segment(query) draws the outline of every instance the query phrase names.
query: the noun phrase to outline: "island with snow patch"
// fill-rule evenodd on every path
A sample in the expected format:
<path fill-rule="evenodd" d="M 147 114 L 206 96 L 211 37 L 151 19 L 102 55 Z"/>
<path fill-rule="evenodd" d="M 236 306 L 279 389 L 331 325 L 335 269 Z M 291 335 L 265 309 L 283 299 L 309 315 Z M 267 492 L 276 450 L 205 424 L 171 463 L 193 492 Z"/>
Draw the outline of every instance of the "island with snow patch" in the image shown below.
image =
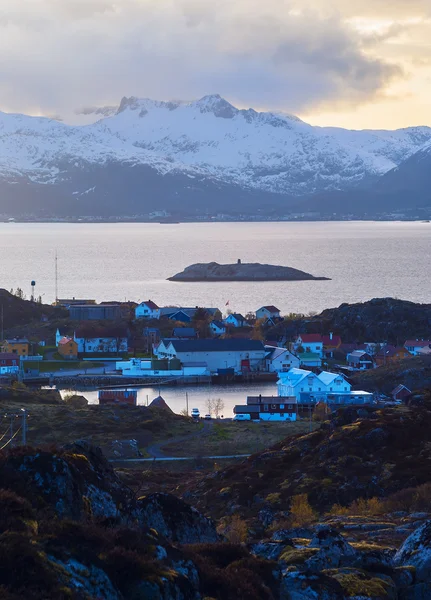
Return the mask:
<path fill-rule="evenodd" d="M 272 265 L 256 263 L 243 263 L 240 259 L 234 264 L 228 264 L 222 265 L 215 262 L 207 263 L 196 263 L 186 268 L 180 273 L 168 278 L 169 281 L 188 282 L 200 282 L 209 281 L 213 282 L 232 281 L 292 281 L 315 280 L 331 280 L 326 277 L 316 277 L 310 274 L 294 268 L 290 267 Z"/>

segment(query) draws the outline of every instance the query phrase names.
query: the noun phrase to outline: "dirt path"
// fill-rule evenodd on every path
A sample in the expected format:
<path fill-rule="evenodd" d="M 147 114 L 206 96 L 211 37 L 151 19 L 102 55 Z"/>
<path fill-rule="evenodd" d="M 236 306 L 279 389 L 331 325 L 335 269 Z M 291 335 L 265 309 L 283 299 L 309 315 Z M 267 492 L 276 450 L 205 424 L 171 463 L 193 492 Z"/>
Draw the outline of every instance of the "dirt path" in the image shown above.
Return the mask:
<path fill-rule="evenodd" d="M 186 442 L 191 439 L 199 437 L 204 437 L 210 435 L 212 431 L 213 427 L 213 420 L 203 420 L 203 427 L 196 432 L 186 436 L 182 436 L 171 438 L 165 441 L 149 446 L 147 449 L 148 454 L 153 458 L 160 459 L 166 457 L 162 449 L 165 446 L 178 443 Z"/>

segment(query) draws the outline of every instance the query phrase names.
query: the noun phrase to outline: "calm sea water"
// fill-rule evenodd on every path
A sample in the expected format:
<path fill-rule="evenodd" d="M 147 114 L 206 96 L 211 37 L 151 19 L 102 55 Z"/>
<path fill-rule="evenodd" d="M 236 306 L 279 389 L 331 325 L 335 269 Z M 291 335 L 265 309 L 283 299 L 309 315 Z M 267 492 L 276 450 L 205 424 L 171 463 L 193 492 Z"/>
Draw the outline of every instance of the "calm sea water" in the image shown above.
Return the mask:
<path fill-rule="evenodd" d="M 36 280 L 36 293 L 42 295 L 44 302 L 53 302 L 55 295 L 54 255 L 58 251 L 59 296 L 93 298 L 97 300 L 153 300 L 160 305 L 213 306 L 223 309 L 228 301 L 230 309 L 244 313 L 266 304 L 276 304 L 284 313 L 317 311 L 343 303 L 363 301 L 375 297 L 390 296 L 420 302 L 431 302 L 431 224 L 416 222 L 304 222 L 296 223 L 131 224 L 0 224 L 0 286 L 7 289 L 21 287 L 29 297 L 31 280 Z M 239 257 L 245 262 L 258 262 L 292 266 L 319 276 L 331 277 L 331 281 L 248 283 L 171 283 L 165 279 L 195 262 L 235 263 Z"/>
<path fill-rule="evenodd" d="M 238 404 L 246 404 L 246 396 L 253 395 L 277 396 L 277 387 L 275 383 L 250 384 L 244 385 L 240 384 L 232 385 L 201 385 L 182 387 L 171 387 L 161 386 L 160 389 L 156 387 L 137 388 L 129 387 L 128 389 L 138 389 L 138 405 L 146 405 L 160 394 L 175 413 L 179 413 L 186 408 L 186 392 L 188 397 L 189 413 L 192 408 L 198 408 L 202 416 L 208 412 L 207 405 L 208 398 L 214 399 L 218 398 L 222 398 L 224 405 L 223 416 L 226 418 L 233 418 L 233 407 Z M 86 397 L 90 404 L 98 404 L 98 391 L 83 390 L 78 392 Z M 61 390 L 63 396 L 69 394 L 72 390 Z"/>

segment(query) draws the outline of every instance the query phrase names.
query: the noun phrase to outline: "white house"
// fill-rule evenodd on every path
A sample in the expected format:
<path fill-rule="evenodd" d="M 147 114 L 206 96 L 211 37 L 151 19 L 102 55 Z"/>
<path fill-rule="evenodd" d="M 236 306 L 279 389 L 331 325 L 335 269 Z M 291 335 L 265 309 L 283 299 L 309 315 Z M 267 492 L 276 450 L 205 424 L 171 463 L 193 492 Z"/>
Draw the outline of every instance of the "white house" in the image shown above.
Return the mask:
<path fill-rule="evenodd" d="M 300 364 L 299 358 L 285 348 L 272 346 L 265 346 L 265 350 L 267 351 L 266 361 L 267 365 L 267 370 L 270 372 L 284 372 L 288 371 L 292 368 L 299 368 Z"/>
<path fill-rule="evenodd" d="M 248 326 L 248 324 L 245 318 L 241 314 L 237 313 L 233 313 L 229 315 L 228 316 L 228 317 L 224 319 L 224 324 L 227 326 L 232 326 L 236 328 L 239 328 Z"/>
<path fill-rule="evenodd" d="M 182 364 L 193 363 L 206 364 L 210 373 L 216 373 L 220 370 L 231 369 L 236 373 L 240 374 L 255 371 L 264 371 L 266 351 L 262 342 L 255 340 L 214 338 L 216 339 L 164 340 L 154 349 L 154 354 L 160 358 L 178 358 Z"/>
<path fill-rule="evenodd" d="M 226 332 L 226 328 L 223 322 L 218 320 L 215 320 L 210 323 L 210 328 L 211 332 L 215 335 L 224 335 Z"/>
<path fill-rule="evenodd" d="M 153 378 L 166 377 L 172 378 L 195 377 L 204 376 L 208 374 L 206 364 L 183 364 L 180 369 L 169 369 L 164 370 L 158 369 L 152 369 L 152 360 L 142 360 L 138 358 L 133 358 L 128 361 L 120 361 L 116 363 L 116 369 L 122 372 L 122 376 L 135 377 L 155 377 Z"/>
<path fill-rule="evenodd" d="M 280 318 L 280 310 L 274 306 L 270 305 L 271 306 L 264 306 L 257 310 L 255 314 L 256 314 L 256 319 L 258 320 L 263 319 Z"/>
<path fill-rule="evenodd" d="M 302 333 L 304 334 L 299 334 L 294 342 L 294 349 L 296 352 L 299 348 L 303 348 L 303 353 L 310 354 L 318 354 L 323 359 L 323 343 L 322 336 L 318 334 L 310 334 Z"/>
<path fill-rule="evenodd" d="M 74 339 L 78 346 L 78 353 L 91 354 L 103 353 L 104 354 L 110 354 L 126 353 L 128 350 L 128 340 L 126 332 L 119 329 L 114 329 L 110 330 L 105 328 L 88 328 L 82 327 L 77 330 L 74 335 Z"/>
<path fill-rule="evenodd" d="M 431 340 L 406 340 L 404 346 L 410 354 L 414 356 L 421 355 L 425 354 L 431 347 Z"/>
<path fill-rule="evenodd" d="M 352 391 L 350 383 L 346 381 L 343 375 L 324 371 L 317 375 L 313 372 L 301 369 L 294 368 L 287 372 L 279 374 L 279 379 L 277 383 L 278 393 L 281 397 L 293 396 L 297 399 L 298 403 L 310 403 L 314 404 L 321 401 L 331 404 L 369 404 L 373 402 L 373 394 L 362 391 Z"/>
<path fill-rule="evenodd" d="M 160 319 L 161 310 L 153 301 L 149 300 L 140 303 L 135 310 L 135 318 L 138 319 L 144 318 L 149 319 Z"/>

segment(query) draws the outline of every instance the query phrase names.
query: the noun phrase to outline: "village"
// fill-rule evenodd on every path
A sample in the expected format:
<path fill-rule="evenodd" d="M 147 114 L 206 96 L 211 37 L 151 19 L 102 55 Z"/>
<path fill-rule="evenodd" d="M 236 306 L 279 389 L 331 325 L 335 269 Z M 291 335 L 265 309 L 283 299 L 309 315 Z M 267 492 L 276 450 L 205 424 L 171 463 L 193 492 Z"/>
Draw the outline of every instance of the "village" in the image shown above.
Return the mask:
<path fill-rule="evenodd" d="M 2 343 L 0 357 L 0 377 L 3 383 L 17 381 L 34 386 L 71 387 L 78 389 L 92 386 L 101 389 L 115 388 L 118 392 L 109 394 L 109 402 L 124 402 L 121 387 L 155 384 L 159 386 L 180 385 L 254 383 L 273 383 L 273 395 L 253 393 L 233 408 L 234 420 L 294 421 L 301 410 L 312 410 L 322 402 L 329 407 L 368 405 L 384 402 L 402 402 L 414 392 L 405 385 L 395 385 L 390 394 L 380 394 L 374 389 L 360 389 L 351 379 L 357 373 L 380 369 L 412 356 L 431 356 L 431 340 L 408 339 L 401 345 L 392 345 L 383 340 L 358 341 L 342 339 L 340 332 L 330 332 L 326 334 L 302 332 L 292 333 L 288 326 L 293 316 L 282 316 L 277 306 L 265 305 L 245 315 L 232 312 L 225 306 L 225 316 L 220 309 L 212 307 L 159 307 L 154 301 L 115 303 L 73 298 L 58 300 L 54 306 L 68 316 L 64 326 L 58 326 L 50 339 L 41 335 L 7 337 Z M 129 402 L 136 402 L 136 394 L 127 396 Z M 50 321 L 43 314 L 41 320 Z"/>

